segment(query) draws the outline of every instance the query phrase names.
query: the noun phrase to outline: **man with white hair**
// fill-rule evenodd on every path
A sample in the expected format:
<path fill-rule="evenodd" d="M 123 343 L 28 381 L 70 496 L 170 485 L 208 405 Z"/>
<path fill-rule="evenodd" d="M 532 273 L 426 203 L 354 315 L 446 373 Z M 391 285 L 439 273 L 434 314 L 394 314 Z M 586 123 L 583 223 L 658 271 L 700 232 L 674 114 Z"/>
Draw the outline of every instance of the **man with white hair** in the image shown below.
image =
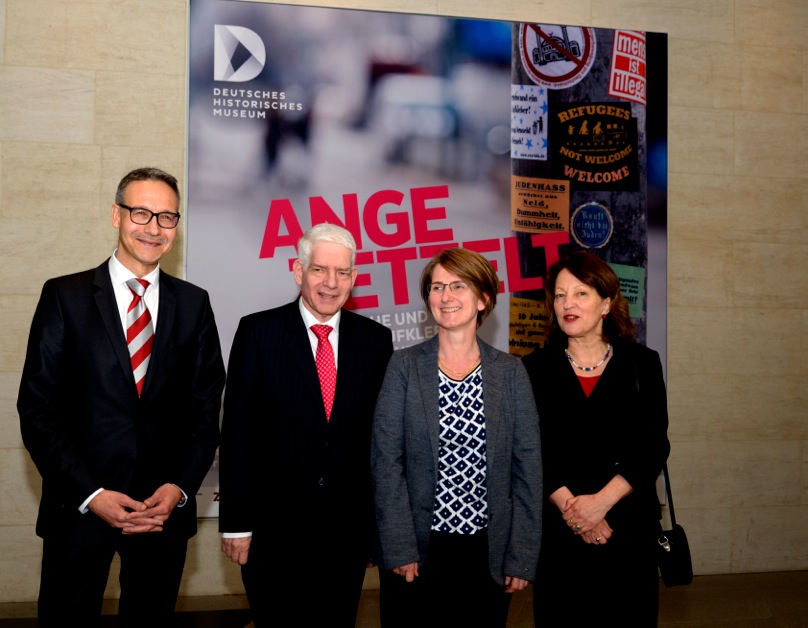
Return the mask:
<path fill-rule="evenodd" d="M 220 525 L 223 552 L 239 566 L 256 628 L 275 624 L 293 608 L 303 626 L 354 627 L 365 573 L 370 558 L 375 532 L 369 460 L 370 433 L 376 400 L 393 346 L 391 331 L 373 320 L 343 309 L 357 277 L 355 240 L 348 230 L 324 222 L 309 229 L 300 240 L 293 271 L 301 296 L 290 304 L 242 317 L 230 353 L 220 452 Z"/>

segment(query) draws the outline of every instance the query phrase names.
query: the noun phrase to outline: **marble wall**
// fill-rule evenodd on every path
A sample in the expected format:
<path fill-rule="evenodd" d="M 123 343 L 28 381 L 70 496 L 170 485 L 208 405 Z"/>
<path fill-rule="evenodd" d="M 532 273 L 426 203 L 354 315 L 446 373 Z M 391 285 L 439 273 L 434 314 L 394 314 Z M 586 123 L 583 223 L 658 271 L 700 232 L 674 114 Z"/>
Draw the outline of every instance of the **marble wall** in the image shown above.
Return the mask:
<path fill-rule="evenodd" d="M 485 0 L 357 0 L 289 3 L 649 30 L 670 34 L 668 379 L 672 454 L 670 462 L 679 520 L 688 530 L 697 574 L 808 569 L 808 421 L 806 415 L 808 360 L 808 167 L 808 5 L 801 0 L 528 0 L 495 3 Z M 52 276 L 96 265 L 112 251 L 116 235 L 110 224 L 110 206 L 117 181 L 128 169 L 148 163 L 181 175 L 184 169 L 187 3 L 183 0 L 0 0 L 0 314 L 0 546 L 0 603 L 36 599 L 41 542 L 33 533 L 40 479 L 20 441 L 15 403 L 28 328 L 42 282 Z M 204 521 L 189 551 L 183 595 L 241 593 L 238 569 L 221 556 L 215 521 Z M 182 233 L 165 268 L 181 276 L 183 267 Z M 108 594 L 116 594 L 114 576 Z"/>

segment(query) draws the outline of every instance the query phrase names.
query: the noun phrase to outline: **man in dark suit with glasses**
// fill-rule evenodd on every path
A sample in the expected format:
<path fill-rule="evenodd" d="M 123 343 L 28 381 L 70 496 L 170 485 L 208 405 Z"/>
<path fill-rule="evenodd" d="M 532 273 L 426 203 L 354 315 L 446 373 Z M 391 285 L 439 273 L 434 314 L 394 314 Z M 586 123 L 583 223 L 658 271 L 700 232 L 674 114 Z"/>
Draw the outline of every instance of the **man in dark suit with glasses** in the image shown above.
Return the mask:
<path fill-rule="evenodd" d="M 33 318 L 17 404 L 23 441 L 42 477 L 42 493 L 36 530 L 44 542 L 38 612 L 41 626 L 98 626 L 111 563 L 116 552 L 120 558 L 119 625 L 170 625 L 184 568 L 188 539 L 196 533 L 196 493 L 211 465 L 219 439 L 219 413 L 225 375 L 218 334 L 207 292 L 160 270 L 160 261 L 176 241 L 180 196 L 176 178 L 156 168 L 140 168 L 129 173 L 120 181 L 112 209 L 112 224 L 118 231 L 118 244 L 112 256 L 96 268 L 46 281 Z"/>

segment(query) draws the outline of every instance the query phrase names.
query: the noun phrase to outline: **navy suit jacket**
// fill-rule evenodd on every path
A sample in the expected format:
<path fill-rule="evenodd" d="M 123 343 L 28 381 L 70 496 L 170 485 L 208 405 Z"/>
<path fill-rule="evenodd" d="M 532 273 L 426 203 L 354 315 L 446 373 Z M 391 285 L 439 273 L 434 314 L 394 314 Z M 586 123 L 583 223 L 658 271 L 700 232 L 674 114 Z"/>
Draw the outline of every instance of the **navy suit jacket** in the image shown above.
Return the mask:
<path fill-rule="evenodd" d="M 369 454 L 373 412 L 387 362 L 393 350 L 391 330 L 368 318 L 343 309 L 340 317 L 336 391 L 330 421 L 326 417 L 314 356 L 297 300 L 279 307 L 245 316 L 239 323 L 230 354 L 220 450 L 220 531 L 261 533 L 288 546 L 294 538 L 298 543 L 319 533 L 326 521 L 330 537 L 369 555 L 373 537 L 373 522 Z"/>
<path fill-rule="evenodd" d="M 84 543 L 121 533 L 91 513 L 81 514 L 77 508 L 88 496 L 101 487 L 144 500 L 164 483 L 177 484 L 189 497 L 187 505 L 174 509 L 163 530 L 188 538 L 197 532 L 195 494 L 211 465 L 219 439 L 219 416 L 225 375 L 217 329 L 207 293 L 199 287 L 160 272 L 160 303 L 154 344 L 142 396 L 138 398 L 123 329 L 106 261 L 95 269 L 46 281 L 32 323 L 17 404 L 23 441 L 44 480 L 36 533 L 43 538 L 57 533 L 70 535 L 71 542 Z"/>

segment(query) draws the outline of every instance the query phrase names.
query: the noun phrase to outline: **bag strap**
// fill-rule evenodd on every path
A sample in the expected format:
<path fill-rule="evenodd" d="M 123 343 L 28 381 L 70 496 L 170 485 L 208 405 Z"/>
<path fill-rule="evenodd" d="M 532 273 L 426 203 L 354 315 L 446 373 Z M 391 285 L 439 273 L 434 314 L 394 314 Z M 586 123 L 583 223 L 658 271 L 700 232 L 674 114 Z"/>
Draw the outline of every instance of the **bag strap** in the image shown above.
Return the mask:
<path fill-rule="evenodd" d="M 662 470 L 664 475 L 666 491 L 668 500 L 668 504 L 672 528 L 676 525 L 675 514 L 671 488 L 668 469 L 667 466 L 667 460 L 663 464 Z M 640 389 L 639 376 L 636 361 L 632 361 L 636 390 L 639 394 Z"/>
<path fill-rule="evenodd" d="M 668 470 L 666 461 L 663 465 L 663 471 L 665 479 L 666 491 L 668 499 L 668 505 L 670 514 L 671 524 L 672 529 L 676 525 L 676 521 L 675 516 L 674 507 L 671 489 Z"/>

